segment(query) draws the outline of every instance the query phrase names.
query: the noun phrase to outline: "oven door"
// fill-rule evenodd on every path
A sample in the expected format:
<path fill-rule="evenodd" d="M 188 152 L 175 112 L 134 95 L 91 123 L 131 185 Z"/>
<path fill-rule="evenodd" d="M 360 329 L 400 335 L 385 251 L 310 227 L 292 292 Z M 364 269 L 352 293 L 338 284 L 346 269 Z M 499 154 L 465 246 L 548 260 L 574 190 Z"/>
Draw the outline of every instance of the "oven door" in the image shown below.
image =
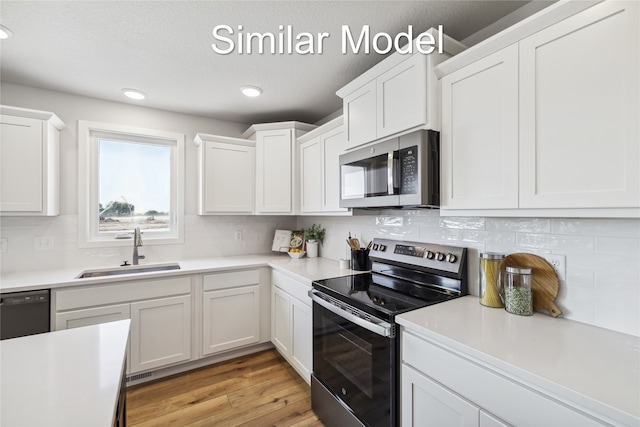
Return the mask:
<path fill-rule="evenodd" d="M 358 309 L 350 307 L 348 312 L 323 299 L 318 291 L 314 290 L 311 295 L 313 300 L 313 374 L 335 397 L 343 402 L 361 421 L 370 426 L 395 426 L 396 412 L 396 374 L 394 368 L 397 356 L 397 342 L 392 325 L 379 319 L 373 319 L 374 323 L 357 316 Z"/>

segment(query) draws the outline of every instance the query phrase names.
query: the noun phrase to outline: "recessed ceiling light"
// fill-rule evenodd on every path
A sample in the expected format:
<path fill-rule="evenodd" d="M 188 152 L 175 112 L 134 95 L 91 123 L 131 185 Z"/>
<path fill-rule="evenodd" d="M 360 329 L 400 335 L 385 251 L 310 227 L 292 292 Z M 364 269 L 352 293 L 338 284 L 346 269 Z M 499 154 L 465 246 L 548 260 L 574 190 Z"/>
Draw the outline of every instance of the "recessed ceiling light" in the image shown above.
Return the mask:
<path fill-rule="evenodd" d="M 147 95 L 143 92 L 136 89 L 126 88 L 122 90 L 123 94 L 128 97 L 135 100 L 140 100 L 145 99 Z"/>
<path fill-rule="evenodd" d="M 9 38 L 13 36 L 13 33 L 7 28 L 1 25 L 0 26 L 0 40 L 8 39 Z"/>
<path fill-rule="evenodd" d="M 240 89 L 245 96 L 251 97 L 255 97 L 259 96 L 262 92 L 262 89 L 258 87 L 252 86 L 242 86 Z"/>

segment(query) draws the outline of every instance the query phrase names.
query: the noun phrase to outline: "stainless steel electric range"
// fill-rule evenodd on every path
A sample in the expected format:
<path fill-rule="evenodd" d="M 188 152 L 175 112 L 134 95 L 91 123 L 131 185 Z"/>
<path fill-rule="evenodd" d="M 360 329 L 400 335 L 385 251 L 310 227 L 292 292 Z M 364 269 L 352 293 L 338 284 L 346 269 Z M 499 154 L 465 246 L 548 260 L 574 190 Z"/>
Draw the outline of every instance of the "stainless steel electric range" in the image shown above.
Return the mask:
<path fill-rule="evenodd" d="M 467 294 L 466 273 L 466 248 L 446 246 L 424 243 L 374 239 L 370 253 L 372 272 L 316 281 L 310 293 L 313 303 L 313 349 L 312 408 L 325 425 L 345 427 L 354 426 L 397 426 L 399 422 L 399 338 L 394 316 L 402 313 L 449 300 Z"/>

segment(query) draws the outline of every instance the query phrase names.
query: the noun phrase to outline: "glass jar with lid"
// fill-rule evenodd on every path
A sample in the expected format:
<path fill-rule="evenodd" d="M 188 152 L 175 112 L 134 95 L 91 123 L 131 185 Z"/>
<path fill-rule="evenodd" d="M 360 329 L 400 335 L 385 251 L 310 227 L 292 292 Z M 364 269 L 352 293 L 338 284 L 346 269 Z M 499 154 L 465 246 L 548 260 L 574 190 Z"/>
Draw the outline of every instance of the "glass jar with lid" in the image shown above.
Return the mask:
<path fill-rule="evenodd" d="M 500 282 L 501 282 L 505 308 L 508 312 L 519 315 L 532 315 L 533 311 L 532 290 L 531 286 L 532 280 L 532 269 L 524 267 L 512 266 L 507 268 L 501 275 Z"/>
<path fill-rule="evenodd" d="M 504 307 L 500 292 L 499 272 L 506 255 L 488 252 L 480 254 L 479 272 L 479 288 L 480 304 L 490 307 L 500 308 Z"/>

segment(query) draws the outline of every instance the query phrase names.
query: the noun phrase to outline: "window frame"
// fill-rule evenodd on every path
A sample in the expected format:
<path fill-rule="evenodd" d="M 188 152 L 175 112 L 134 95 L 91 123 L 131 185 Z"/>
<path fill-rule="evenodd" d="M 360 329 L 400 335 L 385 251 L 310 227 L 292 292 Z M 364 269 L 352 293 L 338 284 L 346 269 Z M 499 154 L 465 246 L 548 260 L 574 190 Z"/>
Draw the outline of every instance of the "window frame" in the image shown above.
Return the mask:
<path fill-rule="evenodd" d="M 145 245 L 171 244 L 184 243 L 184 217 L 185 169 L 184 165 L 185 153 L 185 135 L 173 132 L 141 128 L 131 126 L 79 120 L 78 125 L 79 157 L 78 167 L 79 185 L 78 193 L 79 233 L 79 247 L 83 248 L 98 247 L 123 247 L 132 245 L 132 239 L 115 239 L 115 233 L 104 234 L 99 232 L 99 223 L 90 219 L 99 217 L 99 139 L 109 139 L 119 141 L 127 141 L 169 146 L 171 150 L 171 185 L 170 230 L 166 232 L 159 232 L 147 233 L 143 238 Z"/>

